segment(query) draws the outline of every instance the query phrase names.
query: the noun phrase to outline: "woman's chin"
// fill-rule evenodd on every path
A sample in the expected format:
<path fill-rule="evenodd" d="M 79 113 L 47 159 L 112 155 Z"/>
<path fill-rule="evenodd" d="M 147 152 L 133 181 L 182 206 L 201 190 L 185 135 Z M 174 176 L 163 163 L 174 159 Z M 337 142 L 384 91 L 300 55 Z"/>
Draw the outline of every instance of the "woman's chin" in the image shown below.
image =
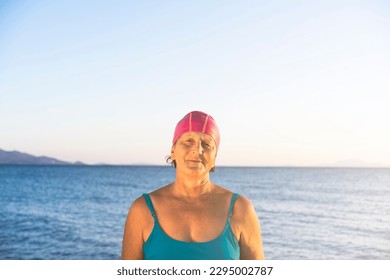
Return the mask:
<path fill-rule="evenodd" d="M 190 172 L 196 174 L 194 173 L 201 174 L 202 174 L 207 171 L 206 170 L 205 166 L 201 163 L 188 163 L 190 164 L 186 164 L 186 168 L 185 169 Z"/>

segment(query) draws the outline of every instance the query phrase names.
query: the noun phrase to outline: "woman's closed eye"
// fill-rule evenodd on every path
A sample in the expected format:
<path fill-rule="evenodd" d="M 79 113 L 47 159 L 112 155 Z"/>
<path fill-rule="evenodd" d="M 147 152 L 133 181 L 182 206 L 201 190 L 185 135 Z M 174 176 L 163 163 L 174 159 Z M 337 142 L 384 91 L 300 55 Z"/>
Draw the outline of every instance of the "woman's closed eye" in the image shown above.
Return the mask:
<path fill-rule="evenodd" d="M 190 138 L 188 139 L 184 139 L 186 140 L 182 141 L 183 144 L 189 146 L 189 145 L 193 145 L 194 144 L 194 140 Z"/>
<path fill-rule="evenodd" d="M 213 145 L 211 143 L 203 142 L 202 146 L 205 148 L 210 149 L 214 148 L 213 147 Z"/>

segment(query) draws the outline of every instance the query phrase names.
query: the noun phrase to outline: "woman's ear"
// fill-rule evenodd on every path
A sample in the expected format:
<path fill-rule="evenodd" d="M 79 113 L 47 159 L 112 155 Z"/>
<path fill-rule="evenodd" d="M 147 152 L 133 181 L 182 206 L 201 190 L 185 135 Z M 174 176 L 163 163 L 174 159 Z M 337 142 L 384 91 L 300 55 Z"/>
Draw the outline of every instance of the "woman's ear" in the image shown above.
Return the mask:
<path fill-rule="evenodd" d="M 172 161 L 175 160 L 174 154 L 175 156 L 174 151 L 175 146 L 174 144 L 171 148 L 171 156 L 170 157 Z"/>

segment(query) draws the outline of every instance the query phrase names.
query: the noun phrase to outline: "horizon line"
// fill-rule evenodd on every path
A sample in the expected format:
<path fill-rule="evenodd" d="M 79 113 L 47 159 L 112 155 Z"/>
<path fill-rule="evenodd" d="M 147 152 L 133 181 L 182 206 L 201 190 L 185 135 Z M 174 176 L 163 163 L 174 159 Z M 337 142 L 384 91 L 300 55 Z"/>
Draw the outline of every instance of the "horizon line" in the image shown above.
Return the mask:
<path fill-rule="evenodd" d="M 355 169 L 390 169 L 390 166 L 342 166 L 320 165 L 314 165 L 312 166 L 300 165 L 295 166 L 293 165 L 236 165 L 220 165 L 215 168 L 331 168 L 338 169 L 336 168 L 344 169 L 342 168 Z M 54 167 L 58 166 L 59 167 L 84 167 L 82 166 L 89 167 L 165 167 L 169 168 L 174 166 L 158 164 L 109 164 L 105 163 L 89 164 L 85 163 L 77 164 L 79 163 L 61 164 L 8 164 L 0 163 L 0 167 L 5 166 L 35 166 L 40 167 L 38 166 Z"/>

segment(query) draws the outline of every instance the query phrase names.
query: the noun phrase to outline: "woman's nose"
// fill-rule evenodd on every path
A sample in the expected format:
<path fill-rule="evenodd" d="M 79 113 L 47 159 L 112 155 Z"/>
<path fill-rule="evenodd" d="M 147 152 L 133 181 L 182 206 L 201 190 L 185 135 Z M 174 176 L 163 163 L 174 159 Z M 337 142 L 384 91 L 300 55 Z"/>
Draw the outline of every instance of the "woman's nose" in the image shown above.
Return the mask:
<path fill-rule="evenodd" d="M 199 154 L 202 154 L 203 152 L 203 147 L 201 142 L 199 142 L 198 145 L 198 150 Z"/>
<path fill-rule="evenodd" d="M 197 142 L 194 146 L 193 144 L 193 151 L 198 153 L 199 154 L 203 154 L 203 150 L 204 150 L 201 142 Z"/>

